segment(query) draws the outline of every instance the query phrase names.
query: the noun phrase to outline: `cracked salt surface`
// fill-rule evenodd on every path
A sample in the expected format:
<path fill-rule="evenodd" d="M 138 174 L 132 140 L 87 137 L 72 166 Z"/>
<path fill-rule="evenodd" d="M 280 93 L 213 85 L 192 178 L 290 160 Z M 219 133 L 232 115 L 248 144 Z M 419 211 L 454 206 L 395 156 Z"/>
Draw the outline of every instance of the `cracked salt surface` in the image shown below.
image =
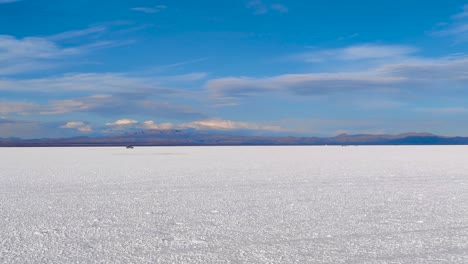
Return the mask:
<path fill-rule="evenodd" d="M 468 263 L 468 146 L 406 146 L 362 147 L 138 147 L 132 150 L 121 148 L 0 148 L 0 263 L 413 263 Z"/>

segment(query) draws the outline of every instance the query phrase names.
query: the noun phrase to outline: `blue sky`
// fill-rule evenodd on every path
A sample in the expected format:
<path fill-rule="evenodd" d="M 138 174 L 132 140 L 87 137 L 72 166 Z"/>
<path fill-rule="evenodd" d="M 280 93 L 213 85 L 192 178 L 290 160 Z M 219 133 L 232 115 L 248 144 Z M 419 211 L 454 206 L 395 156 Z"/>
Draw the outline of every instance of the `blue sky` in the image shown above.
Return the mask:
<path fill-rule="evenodd" d="M 295 135 L 330 136 L 342 133 L 379 133 L 430 132 L 443 135 L 468 135 L 468 2 L 464 1 L 341 0 L 303 1 L 268 0 L 184 1 L 122 0 L 118 1 L 80 0 L 0 0 L 0 137 L 56 137 L 105 135 L 132 130 L 185 128 L 257 135 Z"/>

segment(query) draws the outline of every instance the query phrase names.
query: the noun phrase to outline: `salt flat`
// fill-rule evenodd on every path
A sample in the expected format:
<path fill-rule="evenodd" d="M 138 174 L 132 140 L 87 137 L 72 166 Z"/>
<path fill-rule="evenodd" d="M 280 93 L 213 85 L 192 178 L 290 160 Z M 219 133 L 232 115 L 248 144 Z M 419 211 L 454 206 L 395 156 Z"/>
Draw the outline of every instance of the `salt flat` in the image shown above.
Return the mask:
<path fill-rule="evenodd" d="M 137 147 L 132 150 L 122 148 L 0 148 L 0 263 L 413 263 L 468 263 L 468 146 L 411 146 L 305 147 Z"/>

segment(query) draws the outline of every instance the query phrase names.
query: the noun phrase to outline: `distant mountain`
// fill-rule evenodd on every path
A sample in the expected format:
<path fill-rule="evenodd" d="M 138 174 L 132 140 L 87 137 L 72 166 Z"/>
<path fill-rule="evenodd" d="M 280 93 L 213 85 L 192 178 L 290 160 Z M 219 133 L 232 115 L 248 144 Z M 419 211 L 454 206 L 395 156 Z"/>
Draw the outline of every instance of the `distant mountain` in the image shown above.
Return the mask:
<path fill-rule="evenodd" d="M 123 146 L 127 145 L 140 146 L 203 146 L 226 145 L 464 145 L 468 144 L 468 137 L 445 137 L 427 133 L 408 133 L 397 135 L 379 135 L 363 134 L 353 135 L 343 134 L 333 137 L 293 137 L 247 136 L 231 135 L 193 130 L 144 130 L 146 131 L 132 132 L 101 137 L 82 137 L 51 139 L 20 139 L 16 138 L 0 139 L 0 146 L 6 147 L 47 146 Z"/>

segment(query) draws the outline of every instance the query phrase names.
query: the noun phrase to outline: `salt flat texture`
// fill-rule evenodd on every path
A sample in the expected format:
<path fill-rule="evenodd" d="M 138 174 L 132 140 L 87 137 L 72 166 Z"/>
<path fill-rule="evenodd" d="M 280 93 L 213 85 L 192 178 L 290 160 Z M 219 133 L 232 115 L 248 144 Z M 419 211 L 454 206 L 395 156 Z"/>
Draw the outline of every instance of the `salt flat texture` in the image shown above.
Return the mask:
<path fill-rule="evenodd" d="M 0 263 L 413 263 L 468 263 L 468 146 L 421 146 L 351 147 L 137 147 L 132 150 L 121 148 L 0 148 Z"/>

